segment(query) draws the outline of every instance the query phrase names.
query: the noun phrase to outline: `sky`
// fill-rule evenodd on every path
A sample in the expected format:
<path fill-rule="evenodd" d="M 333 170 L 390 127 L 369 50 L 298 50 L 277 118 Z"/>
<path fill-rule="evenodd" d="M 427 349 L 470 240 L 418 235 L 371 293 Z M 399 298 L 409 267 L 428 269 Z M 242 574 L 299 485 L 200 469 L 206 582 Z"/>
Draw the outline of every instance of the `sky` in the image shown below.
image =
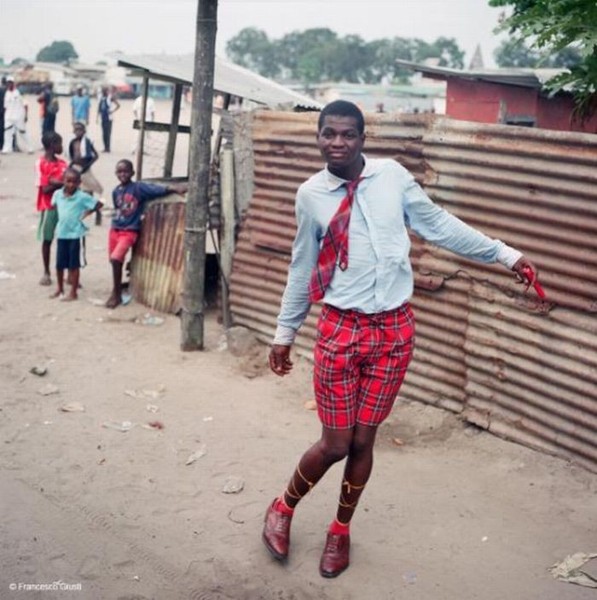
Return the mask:
<path fill-rule="evenodd" d="M 420 38 L 430 43 L 441 36 L 454 38 L 465 53 L 465 65 L 469 63 L 476 47 L 480 43 L 485 67 L 494 67 L 493 52 L 503 37 L 492 33 L 498 22 L 501 9 L 491 8 L 486 0 L 318 0 L 286 1 L 219 0 L 216 52 L 224 58 L 226 42 L 245 27 L 255 27 L 265 31 L 270 39 L 277 39 L 288 33 L 316 27 L 328 27 L 339 35 L 358 34 L 366 41 L 393 37 Z M 131 54 L 186 54 L 194 51 L 197 0 L 0 0 L 0 55 L 7 63 L 17 56 L 32 60 L 40 49 L 56 40 L 71 41 L 82 62 L 96 63 L 115 51 Z"/>

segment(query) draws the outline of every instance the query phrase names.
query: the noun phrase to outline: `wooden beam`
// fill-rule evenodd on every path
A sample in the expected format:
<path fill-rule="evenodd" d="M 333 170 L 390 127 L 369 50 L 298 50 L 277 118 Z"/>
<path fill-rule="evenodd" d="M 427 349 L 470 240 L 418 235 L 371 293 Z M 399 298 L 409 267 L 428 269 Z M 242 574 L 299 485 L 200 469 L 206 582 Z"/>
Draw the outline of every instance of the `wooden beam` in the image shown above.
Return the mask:
<path fill-rule="evenodd" d="M 179 127 L 181 101 L 183 88 L 182 84 L 176 84 L 174 91 L 173 105 L 172 106 L 171 121 L 168 138 L 164 168 L 164 178 L 168 179 L 172 177 L 174 159 L 176 143 L 177 133 L 181 131 Z M 188 127 L 188 131 L 190 134 L 190 127 Z"/>
<path fill-rule="evenodd" d="M 146 123 L 146 111 L 149 82 L 149 78 L 146 73 L 143 77 L 143 93 L 141 107 L 141 115 L 138 141 L 137 146 L 136 176 L 138 180 L 142 180 L 142 172 L 143 160 Z"/>
<path fill-rule="evenodd" d="M 206 248 L 205 250 L 209 197 L 211 125 L 213 108 L 213 90 L 218 0 L 198 0 L 191 124 L 189 189 L 187 198 L 184 243 L 184 271 L 181 314 L 181 347 L 183 351 L 200 350 L 204 349 L 204 299 Z"/>
<path fill-rule="evenodd" d="M 222 316 L 224 328 L 228 329 L 233 325 L 229 302 L 229 285 L 232 269 L 235 240 L 235 217 L 234 166 L 233 160 L 234 154 L 233 149 L 224 149 L 220 155 L 221 207 L 220 250 L 220 269 L 222 296 Z"/>

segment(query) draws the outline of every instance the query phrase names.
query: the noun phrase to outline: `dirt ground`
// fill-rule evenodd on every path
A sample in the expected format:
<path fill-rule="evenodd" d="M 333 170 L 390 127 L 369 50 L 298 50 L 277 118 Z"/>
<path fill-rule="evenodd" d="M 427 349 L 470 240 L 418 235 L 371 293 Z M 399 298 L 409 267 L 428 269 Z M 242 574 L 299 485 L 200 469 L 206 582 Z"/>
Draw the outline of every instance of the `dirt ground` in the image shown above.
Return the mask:
<path fill-rule="evenodd" d="M 317 569 L 327 525 L 333 517 L 342 470 L 337 465 L 296 511 L 289 564 L 279 566 L 266 552 L 260 540 L 264 511 L 275 494 L 281 492 L 301 452 L 319 436 L 316 414 L 303 406 L 311 397 L 309 364 L 298 360 L 293 374 L 282 381 L 265 368 L 266 348 L 238 358 L 227 351 L 215 310 L 207 311 L 206 350 L 192 354 L 179 351 L 180 319 L 154 313 L 134 302 L 111 312 L 98 304 L 110 295 L 110 271 L 106 256 L 108 222 L 92 228 L 88 240 L 88 267 L 83 270 L 80 300 L 72 304 L 49 299 L 50 289 L 37 285 L 41 274 L 40 246 L 37 242 L 33 179 L 34 156 L 20 154 L 0 157 L 0 382 L 3 391 L 0 406 L 0 599 L 219 600 L 396 599 L 429 600 L 585 600 L 595 598 L 596 590 L 554 580 L 548 567 L 575 552 L 597 552 L 597 476 L 565 462 L 464 426 L 454 415 L 427 406 L 400 402 L 379 433 L 374 472 L 352 525 L 352 567 L 336 580 L 322 580 Z M 114 152 L 102 155 L 95 172 L 108 191 L 116 184 L 113 172 L 117 158 L 130 156 L 133 143 L 131 102 L 115 115 Z M 71 589 L 36 591 L 25 586 L 60 582 Z M 57 130 L 68 135 L 68 114 L 64 99 Z M 222 493 L 227 483 L 245 486 L 238 493 Z M 101 149 L 99 133 L 94 125 L 89 133 Z M 37 141 L 37 123 L 31 122 L 31 132 Z M 68 405 L 85 411 L 63 412 Z M 158 420 L 164 429 L 148 426 Z"/>

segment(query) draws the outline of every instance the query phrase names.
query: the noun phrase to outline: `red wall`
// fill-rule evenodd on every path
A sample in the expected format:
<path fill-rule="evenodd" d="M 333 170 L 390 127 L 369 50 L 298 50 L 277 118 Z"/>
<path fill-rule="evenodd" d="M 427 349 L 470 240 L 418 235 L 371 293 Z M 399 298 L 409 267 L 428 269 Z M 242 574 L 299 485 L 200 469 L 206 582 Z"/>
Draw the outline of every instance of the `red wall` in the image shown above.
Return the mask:
<path fill-rule="evenodd" d="M 523 118 L 531 118 L 535 120 L 535 127 L 558 130 L 572 131 L 597 132 L 597 116 L 583 124 L 577 121 L 571 121 L 573 102 L 570 96 L 562 95 L 552 98 L 540 96 L 537 89 L 510 85 L 452 78 L 448 78 L 447 89 L 446 114 L 455 119 L 489 123 L 502 123 Z"/>

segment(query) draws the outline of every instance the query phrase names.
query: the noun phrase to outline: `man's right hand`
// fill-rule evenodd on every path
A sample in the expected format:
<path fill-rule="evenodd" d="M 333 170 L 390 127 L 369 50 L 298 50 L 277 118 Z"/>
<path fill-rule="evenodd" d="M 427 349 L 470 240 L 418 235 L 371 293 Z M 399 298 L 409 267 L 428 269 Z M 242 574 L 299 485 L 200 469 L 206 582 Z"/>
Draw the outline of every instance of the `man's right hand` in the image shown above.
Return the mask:
<path fill-rule="evenodd" d="M 283 376 L 287 374 L 291 371 L 293 364 L 290 358 L 290 350 L 291 346 L 287 345 L 273 344 L 269 354 L 269 364 L 272 371 L 279 376 Z"/>

